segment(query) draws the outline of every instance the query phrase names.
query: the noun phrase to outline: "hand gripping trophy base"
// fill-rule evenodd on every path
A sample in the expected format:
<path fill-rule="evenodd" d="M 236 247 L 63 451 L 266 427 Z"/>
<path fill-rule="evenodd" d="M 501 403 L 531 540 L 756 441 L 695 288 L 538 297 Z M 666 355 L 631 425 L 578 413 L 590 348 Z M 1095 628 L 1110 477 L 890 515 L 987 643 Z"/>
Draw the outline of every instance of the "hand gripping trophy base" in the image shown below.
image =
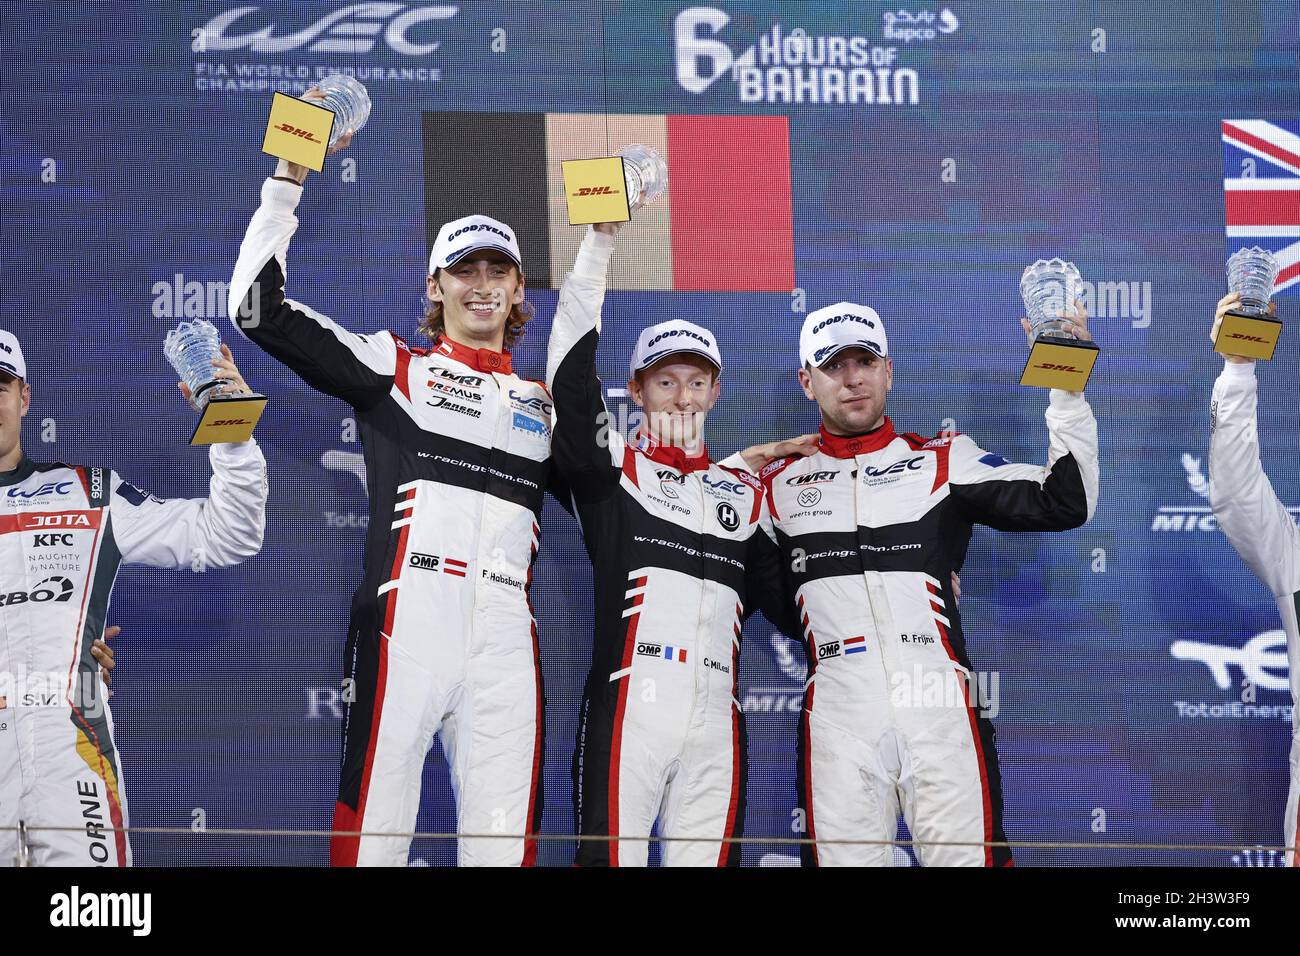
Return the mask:
<path fill-rule="evenodd" d="M 1094 342 L 1045 334 L 1036 338 L 1031 346 L 1030 353 L 1020 379 L 1020 384 L 1033 387 L 1057 388 L 1073 392 L 1083 392 L 1099 356 L 1100 348 Z"/>
<path fill-rule="evenodd" d="M 267 396 L 256 393 L 243 393 L 235 395 L 214 394 L 206 403 L 189 443 L 193 445 L 207 445 L 221 443 L 246 441 L 250 438 L 268 402 Z"/>
<path fill-rule="evenodd" d="M 1230 310 L 1224 314 L 1215 342 L 1215 351 L 1221 354 L 1237 356 L 1266 361 L 1272 359 L 1281 334 L 1282 322 L 1267 314 L 1253 313 L 1237 310 Z"/>
<path fill-rule="evenodd" d="M 1281 266 L 1275 255 L 1267 249 L 1255 246 L 1237 250 L 1227 261 L 1228 290 L 1239 295 L 1240 300 L 1236 308 L 1224 314 L 1215 341 L 1215 350 L 1220 353 L 1260 360 L 1271 360 L 1281 333 L 1281 322 L 1268 314 L 1269 304 Z"/>

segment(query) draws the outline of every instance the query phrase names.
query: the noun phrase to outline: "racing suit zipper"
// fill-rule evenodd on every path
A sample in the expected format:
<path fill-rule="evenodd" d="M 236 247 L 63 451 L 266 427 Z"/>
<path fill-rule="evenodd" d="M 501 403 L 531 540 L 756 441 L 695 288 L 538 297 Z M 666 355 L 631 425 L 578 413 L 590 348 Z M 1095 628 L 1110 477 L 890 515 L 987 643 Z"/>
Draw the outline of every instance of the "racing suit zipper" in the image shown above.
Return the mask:
<path fill-rule="evenodd" d="M 489 508 L 492 500 L 490 496 L 484 496 L 479 516 L 479 528 L 474 550 L 474 565 L 468 572 L 473 576 L 474 592 L 471 632 L 467 635 L 467 650 L 476 645 L 480 626 L 480 614 L 487 603 L 484 593 L 486 579 L 483 574 L 484 557 L 493 543 L 486 534 Z M 489 469 L 499 468 L 498 455 L 499 450 L 508 446 L 510 417 L 505 406 L 505 393 L 500 386 L 499 373 L 491 372 L 488 379 L 495 389 L 495 419 L 493 425 L 493 436 L 488 457 Z M 485 486 L 492 478 L 490 473 L 484 476 Z"/>
<path fill-rule="evenodd" d="M 889 660 L 893 656 L 886 651 L 883 623 L 877 609 L 878 602 L 885 603 L 884 589 L 879 573 L 875 570 L 871 553 L 863 548 L 859 537 L 859 558 L 867 604 L 867 615 L 869 626 L 874 629 L 874 633 L 869 632 L 864 635 L 867 641 L 875 647 L 875 652 L 884 680 L 884 685 L 888 688 L 890 671 Z M 863 478 L 863 473 L 870 455 L 855 456 L 854 484 L 853 489 L 855 529 L 859 536 L 861 527 L 871 528 L 873 515 Z M 856 636 L 847 632 L 841 639 Z"/>
<path fill-rule="evenodd" d="M 700 574 L 699 604 L 697 611 L 696 640 L 694 650 L 695 661 L 692 667 L 692 686 L 691 709 L 687 723 L 688 728 L 693 723 L 700 705 L 700 672 L 702 667 L 704 650 L 708 642 L 704 610 L 707 589 L 705 579 Z M 703 538 L 707 521 L 704 501 L 705 497 L 702 483 L 697 471 L 691 474 L 693 481 L 695 494 L 700 506 L 700 515 L 697 528 L 700 538 L 701 552 L 697 557 L 702 569 L 703 561 Z"/>

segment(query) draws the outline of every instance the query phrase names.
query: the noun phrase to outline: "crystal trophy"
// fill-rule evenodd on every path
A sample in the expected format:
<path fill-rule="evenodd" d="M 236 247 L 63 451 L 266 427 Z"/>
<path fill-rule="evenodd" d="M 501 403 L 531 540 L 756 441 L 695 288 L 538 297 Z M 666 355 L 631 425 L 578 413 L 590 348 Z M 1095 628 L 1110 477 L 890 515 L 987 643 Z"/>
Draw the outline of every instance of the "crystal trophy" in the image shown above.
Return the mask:
<path fill-rule="evenodd" d="M 668 185 L 668 170 L 666 162 L 654 149 L 638 144 L 628 144 L 617 153 L 623 159 L 624 173 L 630 211 L 658 201 L 663 195 Z"/>
<path fill-rule="evenodd" d="M 1083 284 L 1079 271 L 1073 263 L 1054 257 L 1050 260 L 1038 260 L 1026 269 L 1021 277 L 1020 288 L 1033 339 L 1029 357 L 1020 380 L 1022 385 L 1078 391 L 1083 391 L 1100 350 L 1093 342 L 1080 340 L 1066 328 L 1074 301 L 1080 297 Z"/>
<path fill-rule="evenodd" d="M 253 393 L 228 394 L 222 381 L 216 378 L 213 360 L 220 356 L 220 336 L 215 326 L 205 319 L 182 323 L 166 335 L 164 343 L 165 356 L 191 392 L 191 400 L 200 413 L 200 419 L 190 440 L 193 445 L 246 441 L 250 437 L 267 403 L 266 396 Z"/>
<path fill-rule="evenodd" d="M 1269 314 L 1269 304 L 1281 265 L 1271 252 L 1257 246 L 1238 250 L 1227 261 L 1228 290 L 1241 294 L 1241 301 L 1235 308 L 1225 313 L 1215 340 L 1215 350 L 1220 353 L 1260 360 L 1271 360 L 1281 333 L 1281 322 Z"/>
<path fill-rule="evenodd" d="M 331 74 L 315 85 L 327 97 L 318 104 L 336 114 L 328 146 L 333 147 L 345 134 L 359 132 L 366 123 L 371 111 L 371 101 L 365 86 L 354 78 L 343 74 Z"/>
<path fill-rule="evenodd" d="M 570 224 L 626 222 L 631 219 L 633 211 L 660 199 L 666 190 L 668 178 L 667 164 L 655 150 L 640 144 L 631 144 L 621 149 L 616 156 L 603 158 L 566 160 L 562 162 L 562 179 Z"/>
<path fill-rule="evenodd" d="M 266 153 L 319 172 L 323 167 L 327 151 L 346 135 L 360 130 L 368 120 L 371 110 L 371 101 L 365 86 L 352 77 L 341 74 L 332 74 L 323 78 L 315 86 L 325 97 L 319 100 L 302 99 L 278 92 L 274 93 L 262 149 Z"/>

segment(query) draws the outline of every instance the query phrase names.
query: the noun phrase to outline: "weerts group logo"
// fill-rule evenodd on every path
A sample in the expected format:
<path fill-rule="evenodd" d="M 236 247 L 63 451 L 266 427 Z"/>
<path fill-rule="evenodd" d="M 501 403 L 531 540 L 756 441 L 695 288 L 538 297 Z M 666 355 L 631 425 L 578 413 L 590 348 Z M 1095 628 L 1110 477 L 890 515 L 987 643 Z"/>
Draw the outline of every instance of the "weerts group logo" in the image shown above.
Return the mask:
<path fill-rule="evenodd" d="M 739 52 L 721 35 L 732 19 L 723 9 L 702 6 L 683 9 L 674 20 L 675 65 L 678 83 L 689 92 L 701 95 L 720 81 L 730 81 L 742 103 L 847 105 L 852 106 L 914 106 L 920 104 L 920 76 L 915 69 L 899 65 L 899 46 L 882 44 L 862 35 L 811 35 L 802 28 L 776 23 Z M 942 23 L 955 31 L 955 17 Z M 908 34 L 904 42 L 917 38 Z"/>
<path fill-rule="evenodd" d="M 349 3 L 315 18 L 304 17 L 302 5 L 244 5 L 225 10 L 191 31 L 191 50 L 198 55 L 218 55 L 194 61 L 194 89 L 203 92 L 261 93 L 277 91 L 299 95 L 326 75 L 345 72 L 368 85 L 385 82 L 427 84 L 441 82 L 441 68 L 428 65 L 428 59 L 440 49 L 444 38 L 439 29 L 458 14 L 458 6 L 445 4 L 423 5 L 383 2 Z M 331 56 L 354 58 L 360 54 L 376 57 L 362 66 L 321 61 Z M 286 60 L 286 54 L 310 57 L 310 61 Z"/>

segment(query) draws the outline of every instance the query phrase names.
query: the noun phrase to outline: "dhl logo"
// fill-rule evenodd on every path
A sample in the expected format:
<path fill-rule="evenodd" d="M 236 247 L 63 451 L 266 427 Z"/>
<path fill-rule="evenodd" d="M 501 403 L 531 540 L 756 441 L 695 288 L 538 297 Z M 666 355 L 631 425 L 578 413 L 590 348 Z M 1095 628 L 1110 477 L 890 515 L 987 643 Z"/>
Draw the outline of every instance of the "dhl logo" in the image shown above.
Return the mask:
<path fill-rule="evenodd" d="M 247 419 L 239 419 L 235 420 L 223 420 L 210 423 L 208 427 L 220 427 L 252 424 L 251 420 Z"/>
<path fill-rule="evenodd" d="M 1046 363 L 1033 366 L 1035 368 L 1050 371 L 1073 373 L 1080 373 L 1081 370 L 1075 367 L 1067 365 Z"/>
<path fill-rule="evenodd" d="M 1243 333 L 1230 332 L 1227 338 L 1248 341 L 1263 344 L 1268 344 L 1268 340 L 1257 336 L 1242 334 Z"/>
<path fill-rule="evenodd" d="M 596 186 L 594 187 L 581 187 L 572 195 L 577 196 L 614 195 L 617 191 L 609 186 Z"/>
<path fill-rule="evenodd" d="M 317 139 L 310 131 L 295 127 L 288 123 L 282 122 L 277 127 L 280 131 L 302 138 L 314 143 L 321 143 L 321 140 Z"/>

